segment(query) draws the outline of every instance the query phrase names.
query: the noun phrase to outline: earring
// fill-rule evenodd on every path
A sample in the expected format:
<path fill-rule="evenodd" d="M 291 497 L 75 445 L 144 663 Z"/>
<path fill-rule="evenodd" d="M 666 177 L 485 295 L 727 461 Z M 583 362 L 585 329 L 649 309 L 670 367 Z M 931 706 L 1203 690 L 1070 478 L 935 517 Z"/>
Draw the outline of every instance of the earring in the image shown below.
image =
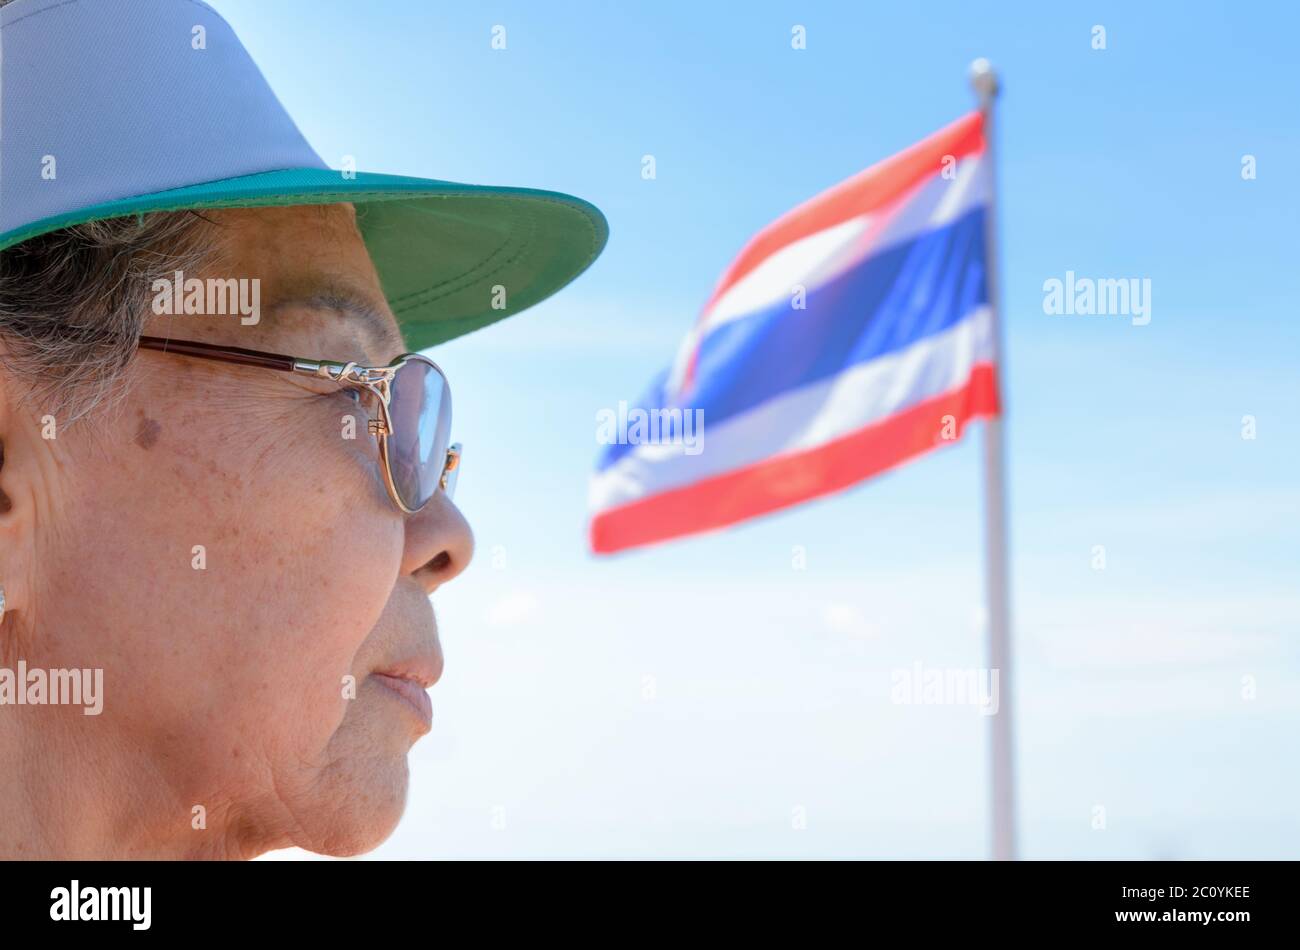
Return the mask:
<path fill-rule="evenodd" d="M 5 600 L 3 587 L 0 587 L 0 621 L 2 623 L 5 611 Z"/>

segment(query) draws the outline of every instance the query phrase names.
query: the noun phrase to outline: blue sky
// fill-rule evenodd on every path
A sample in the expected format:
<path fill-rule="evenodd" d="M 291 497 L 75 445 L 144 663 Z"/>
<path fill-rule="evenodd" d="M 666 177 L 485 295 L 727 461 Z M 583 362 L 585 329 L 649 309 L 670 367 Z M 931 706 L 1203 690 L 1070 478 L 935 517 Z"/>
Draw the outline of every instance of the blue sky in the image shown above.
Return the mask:
<path fill-rule="evenodd" d="M 438 349 L 457 397 L 456 433 L 468 453 L 458 496 L 478 535 L 478 561 L 437 599 L 449 669 L 434 693 L 435 731 L 416 748 L 408 816 L 379 856 L 749 855 L 980 856 L 986 852 L 986 721 L 968 706 L 902 707 L 888 701 L 892 669 L 982 666 L 979 435 L 846 493 L 726 532 L 602 561 L 585 552 L 586 485 L 596 454 L 596 413 L 636 396 L 669 359 L 725 266 L 754 231 L 800 201 L 940 127 L 973 106 L 965 69 L 976 56 L 990 57 L 1003 77 L 998 134 L 1022 849 L 1030 857 L 1294 857 L 1300 850 L 1300 772 L 1294 753 L 1300 714 L 1299 274 L 1293 249 L 1300 208 L 1300 81 L 1292 44 L 1300 19 L 1291 5 L 1129 4 L 594 3 L 351 4 L 336 0 L 216 0 L 323 158 L 372 171 L 565 190 L 598 204 L 612 226 L 608 251 L 571 289 L 522 316 Z M 1078 276 L 1150 278 L 1152 322 L 1043 313 L 1044 280 Z M 793 25 L 807 27 L 807 50 L 790 49 Z M 490 49 L 495 24 L 506 26 L 507 49 Z M 1242 156 L 1255 155 L 1257 179 L 1242 180 Z M 640 176 L 645 154 L 656 156 L 657 179 Z M 1106 546 L 1106 570 L 1092 569 L 1093 546 Z M 1093 26 L 1106 27 L 1106 50 L 1092 49 Z M 1256 439 L 1241 438 L 1245 415 L 1255 417 Z"/>

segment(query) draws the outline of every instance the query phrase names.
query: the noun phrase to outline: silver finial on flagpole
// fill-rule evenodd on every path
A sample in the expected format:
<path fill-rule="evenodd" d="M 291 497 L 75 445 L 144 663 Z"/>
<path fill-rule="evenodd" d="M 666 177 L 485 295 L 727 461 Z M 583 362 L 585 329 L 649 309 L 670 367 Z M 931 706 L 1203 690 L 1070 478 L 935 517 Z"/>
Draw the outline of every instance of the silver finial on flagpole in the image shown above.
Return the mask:
<path fill-rule="evenodd" d="M 997 75 L 992 65 L 988 59 L 981 57 L 972 62 L 969 71 L 971 85 L 979 97 L 983 107 L 987 107 L 999 92 L 999 83 Z"/>

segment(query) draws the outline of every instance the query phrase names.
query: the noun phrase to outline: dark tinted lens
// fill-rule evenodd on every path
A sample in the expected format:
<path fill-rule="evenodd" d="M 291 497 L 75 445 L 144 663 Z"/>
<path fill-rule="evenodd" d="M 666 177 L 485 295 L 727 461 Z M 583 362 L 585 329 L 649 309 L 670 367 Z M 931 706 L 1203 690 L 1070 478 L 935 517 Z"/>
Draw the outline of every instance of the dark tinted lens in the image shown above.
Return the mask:
<path fill-rule="evenodd" d="M 437 488 L 449 445 L 451 422 L 451 394 L 446 380 L 433 364 L 421 359 L 409 359 L 396 374 L 391 387 L 390 416 L 393 430 L 388 439 L 389 464 L 395 488 L 404 505 L 411 510 L 418 510 L 432 497 Z"/>

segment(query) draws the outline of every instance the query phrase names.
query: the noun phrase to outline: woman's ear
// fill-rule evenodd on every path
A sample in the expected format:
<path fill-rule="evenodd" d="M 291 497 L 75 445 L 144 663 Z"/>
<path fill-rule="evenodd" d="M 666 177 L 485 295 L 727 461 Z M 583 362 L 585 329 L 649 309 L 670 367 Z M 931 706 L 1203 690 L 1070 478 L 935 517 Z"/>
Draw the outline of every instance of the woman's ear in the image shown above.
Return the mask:
<path fill-rule="evenodd" d="M 43 446 L 32 451 L 31 439 L 40 437 L 39 427 L 27 426 L 14 411 L 14 404 L 5 380 L 0 375 L 0 589 L 4 590 L 5 616 L 0 621 L 7 630 L 29 605 L 30 581 L 34 564 L 34 535 L 35 519 L 33 486 L 29 477 L 33 472 L 34 458 L 24 457 L 42 451 Z"/>
<path fill-rule="evenodd" d="M 12 504 L 4 490 L 3 483 L 0 483 L 0 515 L 6 514 L 12 509 Z M 4 442 L 0 438 L 0 473 L 3 473 L 4 463 Z"/>

